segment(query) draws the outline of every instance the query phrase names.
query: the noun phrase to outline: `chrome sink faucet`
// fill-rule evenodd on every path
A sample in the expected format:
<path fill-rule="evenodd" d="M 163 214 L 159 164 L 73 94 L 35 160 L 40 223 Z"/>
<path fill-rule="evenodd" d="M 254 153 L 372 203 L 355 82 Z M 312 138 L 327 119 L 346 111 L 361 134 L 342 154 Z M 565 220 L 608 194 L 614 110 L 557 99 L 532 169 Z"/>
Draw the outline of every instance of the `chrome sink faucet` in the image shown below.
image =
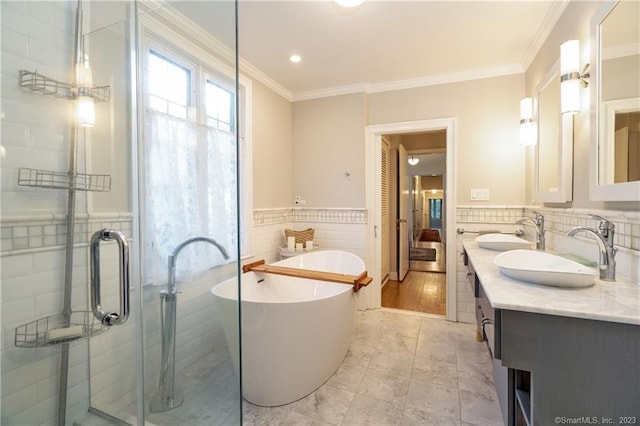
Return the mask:
<path fill-rule="evenodd" d="M 523 224 L 527 222 L 531 224 L 535 227 L 536 231 L 536 249 L 541 250 L 545 250 L 545 239 L 544 220 L 544 216 L 540 213 L 534 210 L 535 219 L 527 218 L 527 217 L 516 220 L 516 224 Z"/>
<path fill-rule="evenodd" d="M 583 227 L 574 227 L 565 234 L 571 237 L 580 232 L 586 232 L 590 233 L 594 236 L 599 248 L 599 275 L 601 280 L 608 281 L 615 281 L 615 256 L 617 249 L 613 246 L 615 230 L 615 225 L 601 216 L 590 214 L 587 216 L 600 221 L 599 230 Z"/>

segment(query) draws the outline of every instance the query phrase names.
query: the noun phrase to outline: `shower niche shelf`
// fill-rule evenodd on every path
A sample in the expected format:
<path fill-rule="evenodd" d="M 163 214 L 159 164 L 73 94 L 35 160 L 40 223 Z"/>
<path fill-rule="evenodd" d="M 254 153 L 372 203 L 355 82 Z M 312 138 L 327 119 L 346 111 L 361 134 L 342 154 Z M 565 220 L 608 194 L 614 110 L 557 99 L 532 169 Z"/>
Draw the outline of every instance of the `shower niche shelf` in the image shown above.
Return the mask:
<path fill-rule="evenodd" d="M 80 86 L 58 81 L 38 73 L 37 71 L 33 72 L 25 70 L 19 70 L 20 86 L 31 91 L 40 93 L 43 95 L 59 98 L 74 99 L 81 96 L 92 98 L 96 102 L 104 102 L 110 100 L 110 86 L 106 86 L 84 85 Z"/>
<path fill-rule="evenodd" d="M 55 189 L 70 189 L 82 191 L 106 192 L 111 190 L 111 175 L 79 174 L 72 176 L 67 173 L 57 172 L 26 168 L 19 168 L 18 173 L 18 186 L 24 186 Z"/>
<path fill-rule="evenodd" d="M 72 342 L 76 340 L 95 336 L 108 330 L 108 327 L 96 320 L 91 311 L 75 311 L 70 314 L 69 321 L 65 321 L 65 314 L 57 314 L 41 318 L 30 322 L 16 328 L 15 333 L 15 347 L 26 348 L 42 347 Z"/>

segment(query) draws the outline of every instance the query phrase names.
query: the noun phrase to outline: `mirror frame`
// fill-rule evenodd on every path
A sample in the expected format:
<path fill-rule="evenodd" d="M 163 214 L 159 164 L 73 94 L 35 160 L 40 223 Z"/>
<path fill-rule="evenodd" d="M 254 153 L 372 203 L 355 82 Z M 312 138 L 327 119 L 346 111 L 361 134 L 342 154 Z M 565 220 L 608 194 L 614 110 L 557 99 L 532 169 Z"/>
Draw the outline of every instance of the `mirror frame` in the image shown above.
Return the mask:
<path fill-rule="evenodd" d="M 549 191 L 541 190 L 539 185 L 540 183 L 541 166 L 539 157 L 540 145 L 540 93 L 555 79 L 560 79 L 560 64 L 559 59 L 547 72 L 536 88 L 536 123 L 538 128 L 536 145 L 534 149 L 534 188 L 532 198 L 534 202 L 556 202 L 558 203 L 572 201 L 573 191 L 573 169 L 572 165 L 573 155 L 573 114 L 560 114 L 560 105 L 558 105 L 558 120 L 560 120 L 560 133 L 558 136 L 558 174 L 557 191 Z M 560 93 L 558 93 L 558 99 L 560 99 Z"/>
<path fill-rule="evenodd" d="M 611 184 L 600 184 L 600 162 L 601 158 L 599 146 L 602 138 L 601 133 L 606 122 L 605 109 L 600 100 L 601 74 L 600 68 L 601 52 L 601 25 L 604 19 L 613 9 L 617 4 L 619 0 L 606 0 L 602 6 L 595 12 L 591 20 L 591 58 L 590 81 L 590 143 L 589 192 L 591 200 L 604 201 L 640 201 L 640 181 Z"/>

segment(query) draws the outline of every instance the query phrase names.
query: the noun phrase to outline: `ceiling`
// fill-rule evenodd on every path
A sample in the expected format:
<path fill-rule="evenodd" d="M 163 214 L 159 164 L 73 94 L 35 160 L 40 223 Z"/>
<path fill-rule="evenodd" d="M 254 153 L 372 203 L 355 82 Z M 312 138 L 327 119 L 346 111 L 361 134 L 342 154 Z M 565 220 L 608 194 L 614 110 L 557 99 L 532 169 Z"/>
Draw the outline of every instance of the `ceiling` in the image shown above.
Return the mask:
<path fill-rule="evenodd" d="M 239 1 L 238 7 L 238 40 L 242 64 L 258 73 L 288 97 L 295 100 L 333 94 L 367 91 L 371 92 L 523 72 L 532 60 L 569 0 L 501 1 L 368 1 L 354 9 L 344 9 L 329 1 Z M 220 2 L 179 0 L 171 4 L 225 44 L 233 46 L 233 20 L 225 13 L 217 13 L 213 8 L 220 7 Z M 297 65 L 288 61 L 289 56 L 295 53 L 303 58 Z"/>

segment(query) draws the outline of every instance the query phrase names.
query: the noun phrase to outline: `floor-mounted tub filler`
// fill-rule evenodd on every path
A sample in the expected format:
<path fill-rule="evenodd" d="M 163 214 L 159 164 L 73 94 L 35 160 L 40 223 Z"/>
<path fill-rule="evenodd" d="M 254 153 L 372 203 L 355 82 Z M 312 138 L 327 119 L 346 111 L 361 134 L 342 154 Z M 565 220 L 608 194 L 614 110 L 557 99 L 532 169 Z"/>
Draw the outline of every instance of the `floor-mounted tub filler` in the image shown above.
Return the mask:
<path fill-rule="evenodd" d="M 329 379 L 342 363 L 350 346 L 356 303 L 355 285 L 300 277 L 267 270 L 263 272 L 249 271 L 241 275 L 242 349 L 242 373 L 243 397 L 250 403 L 262 406 L 279 406 L 298 400 L 313 392 Z M 342 251 L 328 250 L 307 253 L 268 265 L 277 271 L 309 271 L 311 276 L 320 271 L 357 280 L 366 275 L 364 262 L 357 255 Z M 225 319 L 225 333 L 231 350 L 237 354 L 237 328 L 234 321 L 237 315 L 237 277 L 213 286 L 212 291 Z"/>

